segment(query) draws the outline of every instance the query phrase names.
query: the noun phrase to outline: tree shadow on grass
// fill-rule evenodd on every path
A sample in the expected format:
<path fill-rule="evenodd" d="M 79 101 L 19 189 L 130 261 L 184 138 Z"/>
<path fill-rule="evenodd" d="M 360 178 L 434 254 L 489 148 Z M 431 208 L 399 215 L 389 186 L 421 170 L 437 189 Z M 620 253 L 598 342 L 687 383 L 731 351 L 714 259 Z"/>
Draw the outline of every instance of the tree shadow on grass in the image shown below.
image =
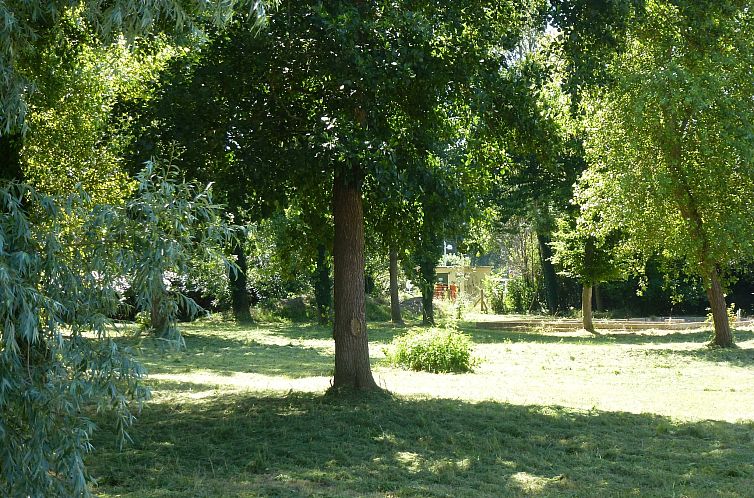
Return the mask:
<path fill-rule="evenodd" d="M 150 404 L 133 431 L 136 444 L 120 453 L 100 434 L 94 445 L 99 448 L 88 464 L 100 483 L 99 492 L 132 496 L 511 496 L 597 496 L 620 495 L 754 496 L 754 425 L 713 422 L 676 423 L 662 416 L 604 412 L 577 412 L 556 407 L 518 406 L 492 402 L 473 403 L 444 399 L 411 399 L 382 395 L 360 397 L 291 393 L 222 395 L 200 403 Z"/>
<path fill-rule="evenodd" d="M 698 348 L 681 350 L 677 349 L 645 349 L 646 354 L 669 356 L 676 356 L 685 359 L 691 359 L 716 363 L 727 363 L 734 366 L 743 367 L 750 367 L 754 366 L 754 348 L 711 348 L 704 346 Z"/>
<path fill-rule="evenodd" d="M 654 344 L 693 343 L 706 344 L 710 341 L 712 332 L 707 330 L 677 331 L 673 332 L 661 331 L 657 332 L 633 331 L 620 332 L 610 331 L 598 331 L 598 335 L 586 335 L 574 331 L 572 335 L 567 332 L 554 333 L 546 330 L 536 331 L 526 331 L 499 329 L 490 329 L 480 328 L 469 322 L 463 322 L 459 328 L 464 332 L 468 333 L 476 343 L 503 343 L 507 342 L 518 343 L 522 342 L 539 343 L 561 343 L 594 345 L 607 344 Z M 734 334 L 735 340 L 741 342 L 754 339 L 754 331 L 748 330 L 735 330 Z"/>
<path fill-rule="evenodd" d="M 238 372 L 255 373 L 296 378 L 329 375 L 333 367 L 332 353 L 317 348 L 290 344 L 286 345 L 266 344 L 252 340 L 234 339 L 212 335 L 195 335 L 184 332 L 184 337 L 188 346 L 185 351 L 166 351 L 153 347 L 143 348 L 137 358 L 147 369 L 149 374 L 183 374 L 199 370 L 206 370 L 223 375 L 232 375 Z"/>

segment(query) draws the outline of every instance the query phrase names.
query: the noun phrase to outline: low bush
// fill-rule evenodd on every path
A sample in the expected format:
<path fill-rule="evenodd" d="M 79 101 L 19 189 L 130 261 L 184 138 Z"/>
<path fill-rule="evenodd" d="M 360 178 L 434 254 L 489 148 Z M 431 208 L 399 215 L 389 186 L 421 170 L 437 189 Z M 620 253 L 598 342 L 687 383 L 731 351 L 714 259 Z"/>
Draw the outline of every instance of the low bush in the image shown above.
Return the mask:
<path fill-rule="evenodd" d="M 537 288 L 535 283 L 531 282 L 523 277 L 519 276 L 509 280 L 505 290 L 503 306 L 506 312 L 523 313 L 527 313 L 539 307 L 538 304 Z"/>
<path fill-rule="evenodd" d="M 473 345 L 469 336 L 452 329 L 426 329 L 414 330 L 395 338 L 392 342 L 390 347 L 383 349 L 390 364 L 413 370 L 419 370 L 437 373 L 444 373 L 451 372 L 460 373 L 472 371 L 478 360 L 472 356 L 472 349 Z"/>

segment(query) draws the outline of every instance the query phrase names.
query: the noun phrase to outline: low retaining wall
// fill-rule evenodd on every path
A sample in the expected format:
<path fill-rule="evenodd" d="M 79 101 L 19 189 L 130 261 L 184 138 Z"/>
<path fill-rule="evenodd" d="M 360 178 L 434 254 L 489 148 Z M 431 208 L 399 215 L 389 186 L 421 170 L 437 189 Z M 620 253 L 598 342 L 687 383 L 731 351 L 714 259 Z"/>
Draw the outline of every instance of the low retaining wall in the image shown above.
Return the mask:
<path fill-rule="evenodd" d="M 668 319 L 660 320 L 638 319 L 597 319 L 593 320 L 594 325 L 597 330 L 686 330 L 704 328 L 712 328 L 711 324 L 705 322 L 704 318 L 692 319 Z M 556 331 L 569 331 L 582 329 L 582 321 L 578 319 L 547 320 L 543 319 L 515 319 L 507 320 L 476 321 L 476 328 L 503 330 L 544 329 Z M 736 323 L 734 328 L 754 326 L 754 320 L 745 320 Z"/>

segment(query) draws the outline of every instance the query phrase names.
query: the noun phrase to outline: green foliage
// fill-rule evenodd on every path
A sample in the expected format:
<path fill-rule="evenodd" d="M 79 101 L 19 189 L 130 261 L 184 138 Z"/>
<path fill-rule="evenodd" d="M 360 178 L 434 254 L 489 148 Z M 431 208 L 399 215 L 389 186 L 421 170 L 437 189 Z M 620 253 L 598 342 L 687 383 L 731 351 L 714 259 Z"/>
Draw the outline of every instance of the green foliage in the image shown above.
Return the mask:
<path fill-rule="evenodd" d="M 365 300 L 366 314 L 366 318 L 368 321 L 379 322 L 385 322 L 390 321 L 391 318 L 389 304 L 385 302 L 382 298 L 367 295 Z"/>
<path fill-rule="evenodd" d="M 728 320 L 729 324 L 731 327 L 735 324 L 737 320 L 736 309 L 736 303 L 731 303 L 726 309 L 726 313 Z M 707 314 L 705 321 L 706 324 L 710 325 L 714 324 L 713 315 L 711 312 Z"/>
<path fill-rule="evenodd" d="M 88 479 L 82 456 L 92 448 L 88 440 L 95 426 L 87 416 L 91 409 L 111 411 L 121 443 L 126 437 L 125 428 L 133 421 L 131 402 L 141 403 L 148 394 L 141 384 L 142 368 L 108 336 L 109 318 L 119 312 L 121 294 L 130 286 L 140 310 L 154 310 L 155 296 L 159 296 L 160 313 L 170 330 L 175 330 L 175 319 L 179 307 L 195 313 L 199 307 L 179 291 L 168 290 L 163 278 L 167 271 L 186 272 L 194 258 L 220 258 L 216 242 L 225 242 L 229 230 L 220 223 L 217 206 L 211 204 L 209 192 L 176 180 L 174 168 L 164 176 L 157 175 L 150 164 L 138 178 L 137 194 L 124 204 L 96 204 L 81 190 L 62 200 L 45 196 L 26 186 L 13 183 L 0 189 L 0 325 L 3 340 L 0 349 L 0 402 L 4 415 L 0 420 L 0 492 L 6 496 L 86 496 Z"/>
<path fill-rule="evenodd" d="M 302 228 L 301 220 L 295 215 L 291 217 L 285 212 L 279 212 L 266 219 L 248 226 L 247 244 L 253 257 L 249 259 L 247 272 L 248 284 L 257 293 L 262 305 L 271 305 L 274 301 L 309 292 L 311 288 L 311 276 L 314 269 L 314 255 L 302 250 L 302 244 L 297 244 L 297 230 Z"/>
<path fill-rule="evenodd" d="M 535 283 L 523 276 L 516 276 L 507 281 L 502 299 L 504 312 L 525 313 L 531 312 L 538 303 L 538 290 Z"/>
<path fill-rule="evenodd" d="M 551 245 L 554 250 L 552 258 L 553 263 L 559 266 L 561 274 L 573 278 L 586 285 L 590 285 L 619 278 L 624 274 L 623 261 L 620 250 L 621 238 L 617 230 L 610 231 L 598 230 L 599 221 L 581 216 L 577 218 L 567 217 L 558 220 L 558 228 L 554 235 Z"/>
<path fill-rule="evenodd" d="M 125 429 L 132 422 L 131 399 L 139 403 L 148 395 L 139 381 L 144 371 L 131 358 L 128 350 L 120 347 L 107 336 L 108 317 L 115 313 L 119 305 L 117 290 L 122 284 L 122 269 L 113 264 L 112 254 L 120 249 L 102 245 L 102 237 L 111 227 L 90 210 L 88 199 L 83 193 L 73 193 L 64 201 L 44 196 L 22 185 L 13 184 L 0 188 L 0 327 L 3 339 L 0 348 L 0 405 L 4 408 L 0 421 L 0 494 L 7 496 L 86 496 L 88 479 L 82 456 L 91 449 L 89 438 L 95 426 L 86 414 L 92 406 L 112 413 L 121 443 L 126 438 Z M 86 220 L 84 230 L 74 232 L 67 228 L 70 216 Z"/>
<path fill-rule="evenodd" d="M 472 371 L 478 360 L 472 356 L 473 345 L 469 336 L 456 330 L 447 328 L 443 329 L 432 328 L 428 329 L 417 329 L 395 338 L 390 346 L 384 349 L 388 363 L 413 370 L 421 370 L 436 373 L 447 373 L 451 372 L 460 373 Z"/>
<path fill-rule="evenodd" d="M 80 185 L 92 198 L 93 202 L 114 202 L 128 196 L 135 186 L 122 167 L 122 158 L 127 145 L 133 140 L 131 126 L 132 116 L 122 114 L 124 109 L 146 106 L 151 98 L 159 72 L 178 51 L 162 39 L 154 39 L 148 48 L 133 49 L 122 39 L 106 47 L 90 46 L 80 40 L 61 34 L 58 43 L 41 53 L 42 65 L 50 71 L 40 78 L 38 91 L 32 96 L 30 104 L 31 113 L 26 121 L 29 129 L 24 138 L 24 177 L 39 190 L 49 194 L 65 194 Z M 80 37 L 86 38 L 86 33 L 79 33 Z"/>
<path fill-rule="evenodd" d="M 686 262 L 686 270 L 708 279 L 716 265 L 723 270 L 733 262 L 750 259 L 754 251 L 754 219 L 750 196 L 754 188 L 754 109 L 751 104 L 754 92 L 750 79 L 754 66 L 754 44 L 749 34 L 754 26 L 754 14 L 748 4 L 737 2 L 668 2 L 648 1 L 645 14 L 629 25 L 625 53 L 612 59 L 608 67 L 611 83 L 601 91 L 593 91 L 585 103 L 586 149 L 593 166 L 583 176 L 577 193 L 581 206 L 601 214 L 600 229 L 624 231 L 633 250 L 648 257 L 656 253 Z"/>
<path fill-rule="evenodd" d="M 136 292 L 138 309 L 150 311 L 152 332 L 179 345 L 183 342 L 175 325 L 180 310 L 193 319 L 202 310 L 182 289 L 171 282 L 171 278 L 186 278 L 198 265 L 220 264 L 223 270 L 237 271 L 224 252 L 234 235 L 234 230 L 226 224 L 221 215 L 221 207 L 213 202 L 210 187 L 179 179 L 179 170 L 170 164 L 160 173 L 154 163 L 148 163 L 145 169 L 137 175 L 136 195 L 122 208 L 126 216 L 118 216 L 117 211 L 108 215 L 126 221 L 126 225 L 120 227 L 129 237 L 132 251 L 119 253 L 119 263 L 125 268 L 134 269 L 128 276 Z M 115 232 L 118 238 L 124 234 Z"/>
<path fill-rule="evenodd" d="M 488 296 L 488 305 L 494 314 L 502 314 L 506 312 L 506 308 L 504 300 L 505 295 L 503 282 L 499 278 L 493 277 L 487 279 L 485 282 L 485 295 Z"/>
<path fill-rule="evenodd" d="M 25 128 L 27 115 L 30 111 L 28 99 L 40 86 L 40 80 L 49 69 L 39 58 L 44 51 L 60 43 L 61 37 L 70 36 L 75 43 L 85 39 L 95 45 L 107 45 L 123 34 L 127 40 L 160 32 L 168 32 L 174 35 L 191 33 L 199 34 L 209 22 L 217 26 L 225 24 L 238 12 L 253 18 L 252 24 L 263 18 L 266 2 L 250 0 L 235 0 L 227 2 L 203 2 L 181 3 L 165 0 L 150 0 L 146 1 L 120 0 L 106 4 L 92 1 L 70 2 L 62 0 L 14 2 L 0 9 L 0 102 L 3 112 L 0 116 L 0 135 Z"/>

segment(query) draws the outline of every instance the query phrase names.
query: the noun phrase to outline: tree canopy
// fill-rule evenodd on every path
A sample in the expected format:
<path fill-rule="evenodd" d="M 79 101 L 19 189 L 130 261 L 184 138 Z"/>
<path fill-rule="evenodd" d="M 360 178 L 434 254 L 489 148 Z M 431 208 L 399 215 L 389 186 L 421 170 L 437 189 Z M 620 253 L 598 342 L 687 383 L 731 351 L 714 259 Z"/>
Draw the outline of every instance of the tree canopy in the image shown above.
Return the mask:
<path fill-rule="evenodd" d="M 599 211 L 604 230 L 621 229 L 628 233 L 628 244 L 644 255 L 658 253 L 685 261 L 687 269 L 703 278 L 715 319 L 716 343 L 729 346 L 731 340 L 720 277 L 740 262 L 750 259 L 754 249 L 754 219 L 751 193 L 754 186 L 754 109 L 751 105 L 754 94 L 750 79 L 754 66 L 754 46 L 751 39 L 752 13 L 746 2 L 647 2 L 646 12 L 632 24 L 627 36 L 626 51 L 613 59 L 609 65 L 610 85 L 593 93 L 586 103 L 587 153 L 594 166 L 583 175 L 577 196 L 584 209 Z"/>

